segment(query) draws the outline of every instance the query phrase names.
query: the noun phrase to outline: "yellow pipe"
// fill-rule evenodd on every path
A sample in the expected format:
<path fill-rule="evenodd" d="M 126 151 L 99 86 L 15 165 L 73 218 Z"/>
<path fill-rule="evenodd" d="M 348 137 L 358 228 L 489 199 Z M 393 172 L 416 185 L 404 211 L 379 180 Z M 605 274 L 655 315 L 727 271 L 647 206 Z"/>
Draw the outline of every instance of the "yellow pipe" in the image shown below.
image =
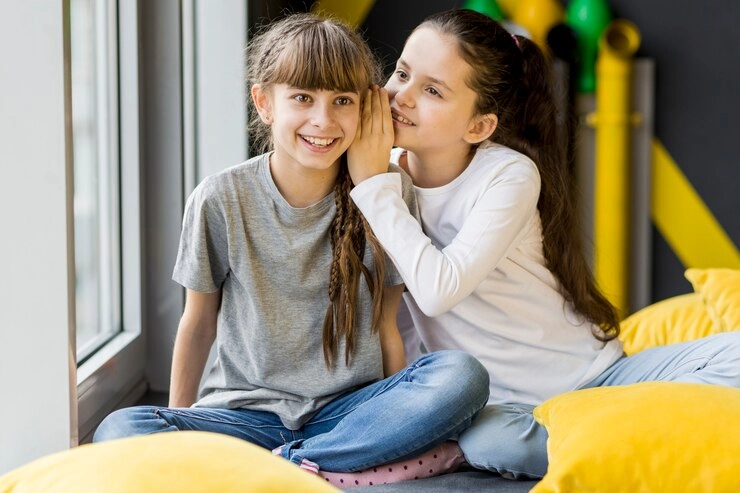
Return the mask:
<path fill-rule="evenodd" d="M 628 313 L 629 260 L 630 172 L 630 136 L 635 119 L 631 113 L 631 89 L 632 59 L 640 43 L 640 32 L 632 22 L 622 19 L 611 21 L 601 36 L 596 66 L 597 79 L 596 94 L 596 114 L 590 119 L 596 128 L 595 135 L 596 162 L 594 184 L 594 215 L 595 275 L 601 289 L 623 315 Z"/>
<path fill-rule="evenodd" d="M 538 44 L 540 48 L 546 51 L 548 50 L 547 41 L 547 35 L 552 27 L 564 21 L 565 12 L 559 0 L 520 0 L 511 16 L 511 20 L 523 27 L 529 32 L 533 41 Z"/>
<path fill-rule="evenodd" d="M 720 267 L 740 269 L 740 252 L 730 237 L 720 224 L 660 141 L 653 139 L 652 152 L 652 204 L 651 209 L 654 224 L 673 251 L 684 266 L 701 268 Z"/>
<path fill-rule="evenodd" d="M 355 0 L 351 1 L 341 0 L 319 0 L 312 5 L 312 12 L 318 15 L 328 15 L 335 16 L 355 27 L 361 26 L 375 2 L 374 0 Z"/>
<path fill-rule="evenodd" d="M 511 17 L 516 9 L 518 4 L 519 0 L 497 0 L 498 5 L 505 16 Z"/>

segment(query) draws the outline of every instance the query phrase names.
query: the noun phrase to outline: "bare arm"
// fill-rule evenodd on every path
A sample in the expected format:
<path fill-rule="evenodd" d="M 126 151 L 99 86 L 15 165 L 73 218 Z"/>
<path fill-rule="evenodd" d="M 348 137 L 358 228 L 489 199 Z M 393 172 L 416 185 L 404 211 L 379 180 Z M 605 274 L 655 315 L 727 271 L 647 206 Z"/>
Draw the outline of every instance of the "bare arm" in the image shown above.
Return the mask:
<path fill-rule="evenodd" d="M 171 374 L 169 407 L 190 407 L 196 400 L 199 383 L 212 345 L 216 336 L 216 323 L 221 300 L 221 291 L 210 293 L 203 293 L 187 289 L 185 309 L 179 325 L 175 342 Z"/>
<path fill-rule="evenodd" d="M 384 375 L 387 377 L 396 373 L 406 366 L 406 362 L 403 342 L 398 329 L 396 318 L 403 290 L 403 285 L 397 286 L 386 286 L 384 290 L 382 318 L 379 333 L 383 357 L 383 361 Z"/>

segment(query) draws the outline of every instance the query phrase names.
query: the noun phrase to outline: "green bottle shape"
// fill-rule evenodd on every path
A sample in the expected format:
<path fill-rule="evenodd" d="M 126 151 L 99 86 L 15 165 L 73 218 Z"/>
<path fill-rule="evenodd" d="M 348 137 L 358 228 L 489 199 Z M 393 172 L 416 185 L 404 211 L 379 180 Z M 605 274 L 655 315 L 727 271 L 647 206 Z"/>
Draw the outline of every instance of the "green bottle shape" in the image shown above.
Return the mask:
<path fill-rule="evenodd" d="M 505 19 L 503 13 L 496 0 L 467 0 L 462 7 L 485 14 L 497 21 L 501 21 Z"/>
<path fill-rule="evenodd" d="M 566 9 L 566 24 L 571 27 L 577 36 L 578 44 L 578 68 L 577 86 L 580 93 L 594 93 L 596 85 L 595 63 L 598 50 L 598 45 L 600 36 L 611 20 L 612 15 L 606 0 L 571 0 Z"/>

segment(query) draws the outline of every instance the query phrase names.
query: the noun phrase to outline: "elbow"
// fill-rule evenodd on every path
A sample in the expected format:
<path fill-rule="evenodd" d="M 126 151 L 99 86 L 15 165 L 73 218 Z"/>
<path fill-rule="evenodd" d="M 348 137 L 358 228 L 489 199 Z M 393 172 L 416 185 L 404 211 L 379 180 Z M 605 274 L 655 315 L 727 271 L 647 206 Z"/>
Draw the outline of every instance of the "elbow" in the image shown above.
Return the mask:
<path fill-rule="evenodd" d="M 418 307 L 426 316 L 431 317 L 439 316 L 449 311 L 457 305 L 465 296 L 458 290 L 456 286 L 446 290 L 442 286 L 450 283 L 435 283 L 435 288 L 415 292 L 410 289 L 411 293 L 415 300 Z"/>
<path fill-rule="evenodd" d="M 427 298 L 423 299 L 415 298 L 416 303 L 419 308 L 426 316 L 431 317 L 439 316 L 449 311 L 454 305 L 454 303 L 450 303 L 450 300 L 437 296 L 435 297 Z"/>

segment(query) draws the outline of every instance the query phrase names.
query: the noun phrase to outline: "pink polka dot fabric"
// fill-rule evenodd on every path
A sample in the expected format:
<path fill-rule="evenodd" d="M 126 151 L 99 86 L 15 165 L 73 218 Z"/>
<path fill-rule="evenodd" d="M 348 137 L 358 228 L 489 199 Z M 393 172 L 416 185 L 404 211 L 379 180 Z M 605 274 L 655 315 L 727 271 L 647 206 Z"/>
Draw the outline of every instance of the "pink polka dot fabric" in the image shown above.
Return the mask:
<path fill-rule="evenodd" d="M 319 475 L 335 486 L 342 488 L 383 484 L 426 478 L 452 472 L 458 469 L 464 461 L 463 454 L 456 441 L 447 441 L 427 452 L 408 460 L 384 465 L 357 472 L 350 473 L 319 471 Z"/>

